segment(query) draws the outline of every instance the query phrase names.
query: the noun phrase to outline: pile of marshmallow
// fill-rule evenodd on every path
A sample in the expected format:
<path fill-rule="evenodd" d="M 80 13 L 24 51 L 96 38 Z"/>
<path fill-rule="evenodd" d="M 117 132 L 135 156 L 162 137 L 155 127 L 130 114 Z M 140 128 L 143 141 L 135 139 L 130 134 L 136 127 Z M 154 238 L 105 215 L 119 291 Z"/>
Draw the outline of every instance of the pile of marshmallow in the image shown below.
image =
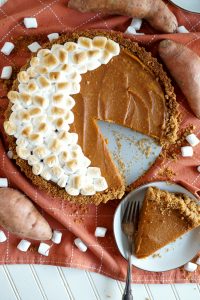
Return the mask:
<path fill-rule="evenodd" d="M 52 245 L 46 244 L 48 243 L 41 242 L 39 245 L 38 249 L 38 253 L 44 256 L 48 256 L 49 254 L 50 248 L 51 248 L 53 244 Z M 24 240 L 21 240 L 17 246 L 17 249 L 23 252 L 27 252 L 30 246 L 31 246 L 31 242 L 23 239 Z M 59 231 L 54 229 L 53 234 L 51 239 L 54 244 L 60 244 L 62 239 L 62 233 Z M 79 250 L 83 252 L 85 252 L 87 251 L 87 247 L 85 243 L 79 238 L 74 239 L 74 243 Z M 96 227 L 95 233 L 95 237 L 105 237 L 107 230 L 106 228 L 102 227 Z M 7 238 L 5 234 L 1 229 L 0 231 L 0 243 L 6 242 Z"/>
<path fill-rule="evenodd" d="M 126 34 L 133 35 L 144 35 L 144 33 L 140 32 L 136 32 L 141 29 L 142 23 L 143 20 L 139 18 L 133 18 L 130 24 L 124 33 Z M 189 31 L 183 26 L 179 26 L 177 29 L 177 33 L 188 33 Z"/>
<path fill-rule="evenodd" d="M 16 150 L 18 157 L 27 160 L 28 164 L 32 167 L 33 174 L 39 175 L 48 181 L 52 181 L 62 188 L 64 188 L 69 195 L 76 196 L 80 194 L 87 196 L 93 195 L 97 192 L 101 192 L 108 188 L 105 178 L 101 176 L 101 172 L 99 168 L 95 167 L 90 167 L 91 162 L 83 153 L 81 148 L 78 144 L 78 134 L 69 132 L 70 126 L 74 121 L 74 115 L 71 109 L 75 106 L 75 102 L 72 96 L 80 92 L 80 88 L 81 74 L 96 69 L 102 64 L 106 64 L 115 56 L 119 54 L 120 50 L 119 44 L 105 37 L 97 36 L 92 39 L 84 37 L 80 37 L 76 43 L 72 42 L 67 42 L 63 45 L 59 44 L 53 44 L 51 49 L 42 49 L 37 52 L 37 56 L 33 57 L 27 70 L 18 73 L 17 78 L 19 83 L 18 87 L 18 91 L 9 91 L 8 97 L 12 104 L 11 108 L 12 112 L 8 120 L 4 122 L 4 129 L 8 135 L 13 135 L 16 139 Z M 49 35 L 49 39 L 51 40 L 57 37 L 56 33 Z M 36 26 L 36 22 L 32 20 L 32 26 Z M 4 54 L 9 53 L 4 50 Z"/>

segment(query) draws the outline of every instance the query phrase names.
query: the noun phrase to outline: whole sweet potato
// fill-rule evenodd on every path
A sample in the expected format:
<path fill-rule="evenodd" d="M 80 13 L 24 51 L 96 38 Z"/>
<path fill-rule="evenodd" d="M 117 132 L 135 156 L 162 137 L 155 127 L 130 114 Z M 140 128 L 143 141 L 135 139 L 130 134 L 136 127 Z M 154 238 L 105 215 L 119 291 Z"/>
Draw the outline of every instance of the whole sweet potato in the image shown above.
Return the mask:
<path fill-rule="evenodd" d="M 173 77 L 186 97 L 191 108 L 195 115 L 200 119 L 200 58 L 197 54 L 187 47 L 179 43 L 169 40 L 162 40 L 159 45 L 159 52 L 160 56 L 166 65 L 170 72 Z"/>
<path fill-rule="evenodd" d="M 17 190 L 10 188 L 0 188 L 0 225 L 10 232 L 14 234 L 24 238 L 28 238 L 36 240 L 47 240 L 51 239 L 52 235 L 52 231 L 49 225 L 45 219 L 41 215 L 32 203 L 27 197 Z"/>
<path fill-rule="evenodd" d="M 150 24 L 151 26 L 160 31 L 168 33 L 172 33 L 176 31 L 178 26 L 177 20 L 175 16 L 161 0 L 114 0 L 116 1 L 110 0 L 70 0 L 68 3 L 68 7 L 76 9 L 82 12 L 101 12 L 107 14 L 117 14 L 129 16 L 131 17 L 142 18 L 146 19 Z"/>

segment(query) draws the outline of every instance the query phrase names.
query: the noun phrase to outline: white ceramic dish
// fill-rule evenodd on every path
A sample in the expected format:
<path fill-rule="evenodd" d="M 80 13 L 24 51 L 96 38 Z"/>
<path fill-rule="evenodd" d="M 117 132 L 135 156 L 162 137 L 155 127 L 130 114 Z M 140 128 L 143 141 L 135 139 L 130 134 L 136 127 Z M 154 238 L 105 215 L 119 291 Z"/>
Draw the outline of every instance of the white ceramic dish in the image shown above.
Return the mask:
<path fill-rule="evenodd" d="M 172 3 L 181 8 L 187 11 L 195 13 L 200 13 L 200 0 L 170 0 Z"/>
<path fill-rule="evenodd" d="M 144 270 L 157 272 L 170 270 L 177 268 L 181 266 L 192 259 L 200 249 L 200 226 L 184 235 L 173 243 L 169 244 L 161 249 L 154 255 L 144 259 L 137 259 L 133 254 L 132 259 L 132 264 L 137 267 Z M 121 227 L 121 223 L 124 210 L 126 206 L 127 201 L 134 201 L 139 200 L 143 201 L 145 192 L 148 186 L 155 186 L 161 189 L 166 190 L 172 192 L 180 192 L 186 194 L 192 198 L 197 199 L 187 190 L 179 185 L 166 182 L 154 182 L 142 186 L 133 191 L 126 196 L 119 205 L 115 213 L 113 225 L 115 238 L 118 248 L 123 257 L 126 258 L 127 254 L 128 245 L 126 237 L 122 231 Z"/>

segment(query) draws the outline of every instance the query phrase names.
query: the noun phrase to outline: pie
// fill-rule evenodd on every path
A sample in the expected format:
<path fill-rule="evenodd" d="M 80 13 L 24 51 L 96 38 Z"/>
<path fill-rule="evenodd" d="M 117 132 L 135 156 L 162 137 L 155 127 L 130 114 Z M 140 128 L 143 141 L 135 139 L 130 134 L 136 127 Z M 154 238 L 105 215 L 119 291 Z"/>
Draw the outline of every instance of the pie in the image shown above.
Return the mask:
<path fill-rule="evenodd" d="M 124 195 L 125 187 L 123 179 L 115 165 L 109 152 L 105 141 L 97 125 L 97 119 L 121 125 L 154 138 L 162 146 L 176 141 L 178 126 L 178 117 L 176 97 L 170 80 L 157 60 L 136 43 L 124 38 L 120 33 L 111 33 L 93 30 L 62 35 L 56 42 L 47 44 L 23 67 L 13 84 L 12 90 L 7 94 L 10 101 L 6 114 L 4 125 L 5 132 L 7 133 L 9 146 L 14 153 L 14 157 L 21 170 L 35 185 L 54 196 L 80 203 L 91 203 L 98 204 L 113 199 L 120 199 Z"/>
<path fill-rule="evenodd" d="M 145 196 L 142 208 L 141 209 L 139 223 L 135 241 L 135 255 L 139 258 L 144 258 L 151 255 L 159 249 L 172 242 L 187 232 L 200 225 L 200 207 L 195 200 L 188 197 L 187 195 L 178 193 L 172 193 L 161 190 L 155 187 L 148 187 Z"/>

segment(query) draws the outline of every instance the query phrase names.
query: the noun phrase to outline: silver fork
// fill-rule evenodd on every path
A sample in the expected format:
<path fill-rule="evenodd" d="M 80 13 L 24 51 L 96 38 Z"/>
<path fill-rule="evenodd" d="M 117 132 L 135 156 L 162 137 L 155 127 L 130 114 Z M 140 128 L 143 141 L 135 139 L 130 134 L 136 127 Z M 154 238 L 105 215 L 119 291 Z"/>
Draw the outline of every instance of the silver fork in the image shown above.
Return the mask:
<path fill-rule="evenodd" d="M 127 236 L 128 240 L 129 247 L 128 258 L 128 265 L 127 270 L 126 283 L 124 291 L 122 298 L 122 300 L 133 300 L 132 292 L 131 287 L 131 280 L 132 268 L 131 257 L 133 249 L 133 243 L 134 233 L 138 230 L 139 214 L 140 209 L 139 205 L 139 201 L 129 201 L 125 209 L 122 220 L 122 229 L 125 235 Z"/>

